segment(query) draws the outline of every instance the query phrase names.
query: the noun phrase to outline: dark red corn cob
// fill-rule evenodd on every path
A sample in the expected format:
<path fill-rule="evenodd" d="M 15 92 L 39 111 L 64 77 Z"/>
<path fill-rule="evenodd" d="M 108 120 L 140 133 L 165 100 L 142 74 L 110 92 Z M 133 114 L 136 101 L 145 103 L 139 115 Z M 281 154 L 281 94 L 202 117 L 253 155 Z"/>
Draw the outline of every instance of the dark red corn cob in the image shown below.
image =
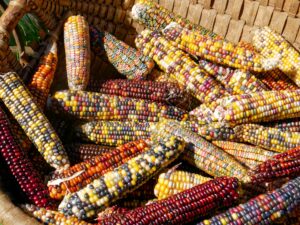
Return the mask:
<path fill-rule="evenodd" d="M 175 83 L 164 82 L 144 81 L 132 80 L 118 79 L 113 80 L 109 80 L 101 83 L 99 82 L 91 82 L 88 88 L 89 90 L 106 94 L 116 95 L 126 97 L 137 98 L 166 103 L 170 103 L 171 104 L 176 105 L 183 101 L 184 95 L 184 91 Z"/>
<path fill-rule="evenodd" d="M 8 165 L 11 172 L 17 181 L 23 191 L 31 202 L 35 204 L 40 207 L 51 208 L 55 208 L 55 203 L 51 200 L 49 196 L 49 192 L 38 172 L 34 169 L 33 165 L 16 141 L 11 130 L 9 121 L 3 110 L 0 107 L 0 151 L 4 159 Z"/>
<path fill-rule="evenodd" d="M 261 164 L 260 163 L 257 167 L 250 171 L 251 177 L 251 179 L 253 183 L 257 183 L 276 180 L 276 179 L 286 177 L 290 177 L 299 175 L 300 171 L 300 147 L 299 147 L 292 149 L 280 154 L 278 154 L 274 156 L 270 159 Z"/>
<path fill-rule="evenodd" d="M 235 178 L 220 177 L 177 194 L 169 197 L 163 200 L 156 201 L 148 205 L 127 211 L 122 214 L 113 214 L 106 218 L 100 217 L 99 220 L 99 224 L 104 225 L 118 224 L 123 225 L 146 225 L 150 224 L 154 225 L 173 224 L 183 224 L 188 223 L 200 217 L 202 217 L 210 213 L 223 206 L 230 206 L 239 196 L 237 191 L 238 187 L 238 180 Z"/>

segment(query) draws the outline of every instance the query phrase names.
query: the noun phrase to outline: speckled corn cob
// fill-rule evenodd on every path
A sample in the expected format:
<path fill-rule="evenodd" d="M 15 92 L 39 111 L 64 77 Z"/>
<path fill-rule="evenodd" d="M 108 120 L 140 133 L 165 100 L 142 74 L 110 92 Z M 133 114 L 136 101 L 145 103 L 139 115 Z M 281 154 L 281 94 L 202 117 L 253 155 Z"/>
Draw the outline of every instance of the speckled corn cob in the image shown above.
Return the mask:
<path fill-rule="evenodd" d="M 159 199 L 163 199 L 183 191 L 191 188 L 195 186 L 206 182 L 212 179 L 207 177 L 206 177 L 196 174 L 183 171 L 175 170 L 169 170 L 168 172 L 160 174 L 156 185 L 154 191 L 155 196 Z"/>
<path fill-rule="evenodd" d="M 264 27 L 256 30 L 253 39 L 253 44 L 256 49 L 266 58 L 270 59 L 277 60 L 276 66 L 288 76 L 292 80 L 300 87 L 300 53 L 295 49 L 281 36 L 272 30 L 268 27 Z"/>
<path fill-rule="evenodd" d="M 66 150 L 70 160 L 73 164 L 82 162 L 90 159 L 96 156 L 101 155 L 107 153 L 113 149 L 115 149 L 111 147 L 98 145 L 92 144 L 84 144 L 75 143 L 67 145 L 66 146 Z"/>
<path fill-rule="evenodd" d="M 141 48 L 143 54 L 148 55 L 156 62 L 163 71 L 167 73 L 171 76 L 173 80 L 183 86 L 186 90 L 188 92 L 200 101 L 203 102 L 209 102 L 217 99 L 226 94 L 228 94 L 223 86 L 212 77 L 202 70 L 199 67 L 187 54 L 180 50 L 176 48 L 168 41 L 157 31 L 144 30 L 136 39 L 136 44 L 138 48 Z"/>
<path fill-rule="evenodd" d="M 74 91 L 60 91 L 55 93 L 50 102 L 50 109 L 57 114 L 63 114 L 77 118 L 91 120 L 134 120 L 154 122 L 159 120 L 161 118 L 169 118 L 181 120 L 187 118 L 186 112 L 182 110 L 172 106 L 165 105 L 161 103 L 153 102 L 141 99 L 137 99 L 96 93 L 92 92 Z"/>
<path fill-rule="evenodd" d="M 143 99 L 176 105 L 184 100 L 183 98 L 185 97 L 182 89 L 175 83 L 164 82 L 144 81 L 137 81 L 131 80 L 118 79 L 114 80 L 109 80 L 101 84 L 93 82 L 93 84 L 89 85 L 89 90 L 105 94 L 116 95 L 126 97 L 136 98 Z"/>
<path fill-rule="evenodd" d="M 278 129 L 282 131 L 296 132 L 300 132 L 300 118 L 296 118 L 292 119 L 284 120 L 280 121 L 276 121 L 262 124 L 265 126 L 268 127 L 273 127 Z"/>
<path fill-rule="evenodd" d="M 153 124 L 148 122 L 122 121 L 93 121 L 95 122 L 90 122 L 82 124 L 76 127 L 75 128 L 75 135 L 81 139 L 85 141 L 90 141 L 99 144 L 111 146 L 117 146 L 126 143 L 130 141 L 135 141 L 141 139 L 146 139 L 150 137 L 150 126 Z"/>
<path fill-rule="evenodd" d="M 276 153 L 267 150 L 254 146 L 239 143 L 226 141 L 213 141 L 214 145 L 219 147 L 234 157 L 243 164 L 250 168 L 253 168 L 259 164 L 267 160 L 276 154 Z"/>
<path fill-rule="evenodd" d="M 287 177 L 298 176 L 300 171 L 300 147 L 299 147 L 292 149 L 280 154 L 278 154 L 274 156 L 266 161 L 260 164 L 256 167 L 250 171 L 252 183 L 259 183 L 269 181 L 273 181 L 280 178 Z"/>
<path fill-rule="evenodd" d="M 149 150 L 133 158 L 126 163 L 97 179 L 79 191 L 71 195 L 67 195 L 59 206 L 60 211 L 67 215 L 73 214 L 80 218 L 88 218 L 96 215 L 96 213 L 102 210 L 110 204 L 138 187 L 148 180 L 160 170 L 176 159 L 180 153 L 184 150 L 185 145 L 184 142 L 179 140 L 174 137 L 172 137 L 162 142 L 155 143 Z"/>
<path fill-rule="evenodd" d="M 68 82 L 69 89 L 74 90 L 83 90 L 87 87 L 90 75 L 90 45 L 89 26 L 87 22 L 83 16 L 78 15 L 76 16 L 70 16 L 67 20 L 64 26 L 64 42 L 65 46 L 66 62 Z"/>
<path fill-rule="evenodd" d="M 300 205 L 300 177 L 290 181 L 281 188 L 275 190 L 266 194 L 263 194 L 256 197 L 245 203 L 232 208 L 223 213 L 197 224 L 200 225 L 219 225 L 252 224 L 273 224 L 276 220 L 285 216 Z"/>
<path fill-rule="evenodd" d="M 93 50 L 97 56 L 106 58 L 116 68 L 118 72 L 124 75 L 129 79 L 137 79 L 135 80 L 145 79 L 148 73 L 150 73 L 154 66 L 153 60 L 148 57 L 143 55 L 142 53 L 126 44 L 107 32 L 102 32 L 91 26 L 90 28 L 91 46 Z"/>
<path fill-rule="evenodd" d="M 38 150 L 43 156 L 48 163 L 54 168 L 59 169 L 67 168 L 69 164 L 68 158 L 66 153 L 60 140 L 52 127 L 49 122 L 40 109 L 34 101 L 33 98 L 22 82 L 17 74 L 13 73 L 7 73 L 1 75 L 0 80 L 0 96 L 2 100 L 6 106 L 18 122 L 26 134 L 35 145 Z"/>
<path fill-rule="evenodd" d="M 243 142 L 247 142 L 261 147 L 267 149 L 278 152 L 283 152 L 290 149 L 295 147 L 300 146 L 300 133 L 294 132 L 285 132 L 278 130 L 280 129 L 266 127 L 254 124 L 243 124 L 245 125 L 240 125 L 234 128 L 235 133 L 239 140 Z"/>
<path fill-rule="evenodd" d="M 223 122 L 228 123 L 232 125 L 245 123 L 258 122 L 264 122 L 299 117 L 300 113 L 300 90 L 286 90 L 282 91 L 269 91 L 224 97 L 208 104 L 203 104 L 189 113 L 191 115 L 196 116 L 200 123 Z"/>
<path fill-rule="evenodd" d="M 41 207 L 54 208 L 56 204 L 50 199 L 49 192 L 40 175 L 35 169 L 32 163 L 19 145 L 12 132 L 10 123 L 4 111 L 0 107 L 0 136 L 1 140 L 0 145 L 0 153 L 2 157 L 8 166 L 9 169 L 21 188 L 31 202 Z"/>
<path fill-rule="evenodd" d="M 223 177 L 221 178 L 217 178 L 200 185 L 198 185 L 192 188 L 162 200 L 156 201 L 148 205 L 120 213 L 113 214 L 108 217 L 103 219 L 99 218 L 98 223 L 104 225 L 115 224 L 130 225 L 137 224 L 142 225 L 146 225 L 150 224 L 155 225 L 167 225 L 185 224 L 191 222 L 200 217 L 203 217 L 210 213 L 215 212 L 220 207 L 232 205 L 239 196 L 237 191 L 238 185 L 238 180 L 235 178 L 229 178 Z"/>
<path fill-rule="evenodd" d="M 256 52 L 240 46 L 234 45 L 233 43 L 223 40 L 215 40 L 207 36 L 202 35 L 197 31 L 193 31 L 183 27 L 178 24 L 179 23 L 172 22 L 162 31 L 164 36 L 169 40 L 176 43 L 177 47 L 191 54 L 211 61 L 222 65 L 229 66 L 234 68 L 259 72 L 272 69 L 276 65 L 273 65 L 266 61 L 261 55 Z"/>
<path fill-rule="evenodd" d="M 145 151 L 149 150 L 149 145 L 143 140 L 132 142 L 128 143 L 106 153 L 101 154 L 81 163 L 75 165 L 66 170 L 59 173 L 54 174 L 48 184 L 49 189 L 51 197 L 57 199 L 61 199 L 68 192 L 73 193 L 79 190 L 105 174 L 106 172 L 111 171 L 115 168 L 125 163 L 132 158 L 135 157 Z"/>
<path fill-rule="evenodd" d="M 247 169 L 243 166 L 231 156 L 228 154 L 202 138 L 193 132 L 183 127 L 179 122 L 172 120 L 164 120 L 155 125 L 151 129 L 153 135 L 151 137 L 158 140 L 163 137 L 167 137 L 171 135 L 175 135 L 182 139 L 188 144 L 186 150 L 183 154 L 183 159 L 193 165 L 197 167 L 210 175 L 215 177 L 224 176 L 236 177 L 242 181 L 248 182 L 249 178 L 247 175 Z"/>
<path fill-rule="evenodd" d="M 282 72 L 278 69 L 274 69 L 269 71 L 257 74 L 257 77 L 267 86 L 272 90 L 294 90 L 298 89 L 298 86 L 289 78 Z"/>

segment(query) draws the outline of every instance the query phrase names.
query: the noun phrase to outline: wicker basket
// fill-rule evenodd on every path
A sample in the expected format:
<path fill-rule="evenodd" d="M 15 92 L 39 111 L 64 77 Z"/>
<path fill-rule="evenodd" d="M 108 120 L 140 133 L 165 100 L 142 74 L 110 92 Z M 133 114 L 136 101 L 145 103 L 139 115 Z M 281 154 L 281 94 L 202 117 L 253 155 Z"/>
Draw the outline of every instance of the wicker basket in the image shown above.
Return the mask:
<path fill-rule="evenodd" d="M 281 34 L 299 50 L 300 46 L 300 0 L 184 0 L 155 0 L 160 4 L 170 10 L 225 37 L 228 40 L 236 43 L 241 40 L 248 42 L 251 40 L 251 30 L 256 27 L 263 26 L 269 26 Z M 100 29 L 109 31 L 132 46 L 136 35 L 143 27 L 132 20 L 130 12 L 135 0 L 88 0 L 84 1 L 76 0 L 11 0 L 6 10 L 0 19 L 0 72 L 15 71 L 22 75 L 26 69 L 31 69 L 23 65 L 17 60 L 9 47 L 9 37 L 24 14 L 29 13 L 35 14 L 44 24 L 50 31 L 56 28 L 57 24 L 62 18 L 64 13 L 70 9 L 74 12 L 78 12 L 87 17 L 88 21 Z M 19 224 L 28 225 L 40 224 L 28 216 L 20 209 L 13 204 L 7 194 L 0 190 L 0 224 L 5 225 Z M 98 58 L 92 56 L 92 75 L 97 76 L 97 71 L 102 70 L 101 76 L 112 76 L 114 70 Z M 55 89 L 61 89 L 66 86 L 66 77 L 60 74 L 65 74 L 64 54 L 58 54 L 61 58 L 57 73 L 61 76 L 56 76 L 55 85 Z"/>

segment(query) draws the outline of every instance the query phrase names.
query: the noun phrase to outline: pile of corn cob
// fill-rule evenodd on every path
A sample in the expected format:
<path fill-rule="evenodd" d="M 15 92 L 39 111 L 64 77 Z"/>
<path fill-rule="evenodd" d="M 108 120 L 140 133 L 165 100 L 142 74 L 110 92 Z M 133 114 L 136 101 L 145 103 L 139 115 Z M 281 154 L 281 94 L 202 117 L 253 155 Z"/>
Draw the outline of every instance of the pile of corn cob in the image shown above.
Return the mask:
<path fill-rule="evenodd" d="M 0 75 L 0 97 L 3 103 L 0 109 L 0 156 L 26 197 L 27 204 L 22 208 L 45 224 L 82 225 L 99 224 L 141 225 L 184 224 L 269 224 L 280 221 L 290 224 L 289 218 L 299 216 L 300 198 L 300 88 L 300 55 L 285 39 L 268 28 L 261 28 L 255 33 L 252 44 L 233 44 L 220 36 L 173 13 L 151 1 L 141 0 L 132 9 L 132 17 L 146 28 L 136 38 L 134 48 L 119 40 L 107 31 L 92 26 L 84 15 L 70 15 L 60 24 L 64 26 L 65 70 L 68 88 L 51 92 L 51 85 L 60 74 L 55 75 L 60 55 L 57 40 L 58 35 L 49 39 L 45 52 L 33 74 L 26 70 L 24 75 L 30 82 L 23 82 L 17 74 L 9 73 Z M 101 70 L 97 78 L 91 69 L 96 63 L 93 53 L 112 66 L 121 78 L 105 80 L 101 78 Z M 113 1 L 91 1 L 93 6 L 98 5 L 104 9 Z M 81 5 L 80 0 L 73 5 Z"/>

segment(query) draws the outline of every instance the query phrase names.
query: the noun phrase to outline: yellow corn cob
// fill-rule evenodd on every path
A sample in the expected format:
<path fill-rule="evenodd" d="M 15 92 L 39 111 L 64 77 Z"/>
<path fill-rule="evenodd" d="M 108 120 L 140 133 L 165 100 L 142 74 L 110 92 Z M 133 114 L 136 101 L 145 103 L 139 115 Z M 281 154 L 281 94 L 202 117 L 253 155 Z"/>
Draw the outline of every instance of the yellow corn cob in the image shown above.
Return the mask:
<path fill-rule="evenodd" d="M 83 16 L 77 15 L 79 16 L 70 16 L 67 20 L 64 27 L 64 39 L 66 58 L 66 62 L 68 82 L 69 89 L 74 90 L 85 90 L 88 84 L 89 79 L 90 75 L 90 44 L 89 27 L 87 22 Z"/>
<path fill-rule="evenodd" d="M 207 181 L 211 180 L 211 178 L 206 177 L 196 174 L 183 171 L 175 170 L 172 170 L 172 169 L 167 172 L 159 175 L 158 181 L 154 189 L 154 193 L 156 197 L 160 200 L 183 191 L 191 188 L 195 186 L 203 183 Z"/>
<path fill-rule="evenodd" d="M 253 39 L 253 44 L 256 49 L 266 58 L 270 59 L 277 60 L 277 67 L 287 75 L 292 80 L 300 87 L 300 53 L 295 49 L 281 36 L 274 31 L 273 31 L 268 27 L 264 27 L 256 30 Z"/>

